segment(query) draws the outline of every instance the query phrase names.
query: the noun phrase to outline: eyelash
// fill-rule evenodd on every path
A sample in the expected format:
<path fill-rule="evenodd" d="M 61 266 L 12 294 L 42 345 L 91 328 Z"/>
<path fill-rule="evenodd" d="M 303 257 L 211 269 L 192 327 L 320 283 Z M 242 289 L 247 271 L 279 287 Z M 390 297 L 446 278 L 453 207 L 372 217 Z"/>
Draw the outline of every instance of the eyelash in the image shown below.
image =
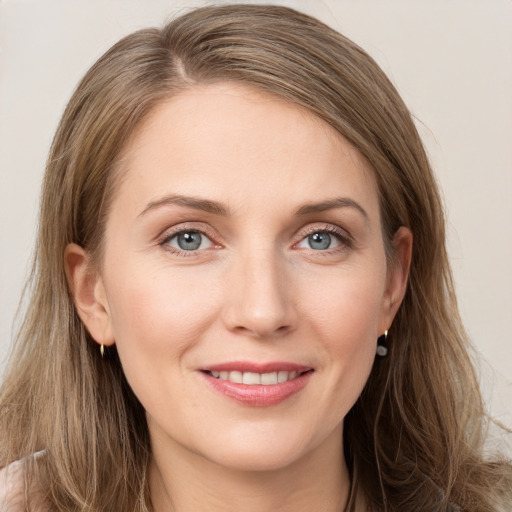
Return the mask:
<path fill-rule="evenodd" d="M 340 244 L 340 246 L 331 249 L 321 250 L 310 249 L 317 255 L 324 256 L 332 255 L 333 253 L 342 251 L 348 249 L 352 249 L 354 246 L 354 241 L 348 232 L 332 225 L 324 225 L 323 227 L 313 226 L 302 233 L 299 241 L 294 244 L 295 247 L 297 245 L 308 237 L 316 233 L 326 233 L 332 235 L 334 235 Z"/>
<path fill-rule="evenodd" d="M 210 234 L 207 229 L 181 225 L 170 232 L 168 230 L 158 241 L 158 245 L 162 247 L 165 250 L 175 255 L 182 257 L 193 257 L 205 250 L 187 251 L 168 245 L 171 240 L 177 236 L 184 233 L 197 233 L 208 238 L 214 248 L 220 248 L 219 244 L 215 243 L 213 234 Z"/>
<path fill-rule="evenodd" d="M 323 227 L 313 226 L 300 234 L 300 239 L 291 246 L 295 247 L 308 237 L 316 233 L 326 233 L 335 236 L 340 245 L 338 247 L 321 250 L 309 249 L 319 256 L 326 256 L 354 247 L 354 240 L 345 230 L 331 225 L 324 225 Z M 170 246 L 169 243 L 174 237 L 184 233 L 197 233 L 209 239 L 214 248 L 221 248 L 220 244 L 215 243 L 213 234 L 210 234 L 207 229 L 189 226 L 180 226 L 170 232 L 166 232 L 157 242 L 164 250 L 181 257 L 193 257 L 207 249 L 186 251 Z"/>

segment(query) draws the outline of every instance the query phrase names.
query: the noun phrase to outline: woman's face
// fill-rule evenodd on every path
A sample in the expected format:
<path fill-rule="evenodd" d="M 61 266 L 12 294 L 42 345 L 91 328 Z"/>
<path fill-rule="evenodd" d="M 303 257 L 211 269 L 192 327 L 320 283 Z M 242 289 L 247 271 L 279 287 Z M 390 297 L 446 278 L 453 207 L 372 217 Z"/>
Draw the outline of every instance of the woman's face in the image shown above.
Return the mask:
<path fill-rule="evenodd" d="M 121 157 L 122 178 L 114 196 L 106 227 L 104 258 L 86 300 L 77 299 L 78 310 L 97 342 L 116 345 L 128 381 L 146 411 L 154 449 L 199 455 L 217 464 L 237 469 L 273 469 L 286 466 L 318 450 L 340 454 L 343 419 L 360 394 L 374 363 L 377 337 L 389 327 L 404 292 L 410 237 L 402 229 L 393 242 L 403 264 L 388 268 L 382 239 L 377 186 L 371 169 L 361 156 L 327 124 L 291 104 L 237 84 L 195 86 L 159 105 L 135 135 Z"/>

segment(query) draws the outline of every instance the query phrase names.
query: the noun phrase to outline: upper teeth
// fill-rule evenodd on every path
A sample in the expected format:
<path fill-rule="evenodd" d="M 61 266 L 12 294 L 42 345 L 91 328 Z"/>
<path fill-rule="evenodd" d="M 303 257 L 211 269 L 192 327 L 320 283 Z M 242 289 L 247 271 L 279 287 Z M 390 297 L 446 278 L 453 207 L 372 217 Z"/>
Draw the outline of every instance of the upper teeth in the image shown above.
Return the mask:
<path fill-rule="evenodd" d="M 296 378 L 300 373 L 296 371 L 283 371 L 259 374 L 261 373 L 234 371 L 211 371 L 210 373 L 212 376 L 221 380 L 227 380 L 234 383 L 241 383 L 249 385 L 271 385 L 284 382 Z"/>

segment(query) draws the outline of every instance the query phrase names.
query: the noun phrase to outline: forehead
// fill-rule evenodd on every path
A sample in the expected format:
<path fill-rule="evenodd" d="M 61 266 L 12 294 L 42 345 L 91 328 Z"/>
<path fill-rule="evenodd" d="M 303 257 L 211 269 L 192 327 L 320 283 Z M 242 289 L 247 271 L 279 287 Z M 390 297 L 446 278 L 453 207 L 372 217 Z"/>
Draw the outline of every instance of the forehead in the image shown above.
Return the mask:
<path fill-rule="evenodd" d="M 156 106 L 134 134 L 124 150 L 119 163 L 121 177 L 115 196 L 129 195 L 128 200 L 138 207 L 164 193 L 186 194 L 217 199 L 230 200 L 235 208 L 246 207 L 252 198 L 257 202 L 282 201 L 284 196 L 292 202 L 314 201 L 326 195 L 349 193 L 376 204 L 377 193 L 373 170 L 364 158 L 332 127 L 309 112 L 281 99 L 246 86 L 230 83 L 191 87 Z"/>

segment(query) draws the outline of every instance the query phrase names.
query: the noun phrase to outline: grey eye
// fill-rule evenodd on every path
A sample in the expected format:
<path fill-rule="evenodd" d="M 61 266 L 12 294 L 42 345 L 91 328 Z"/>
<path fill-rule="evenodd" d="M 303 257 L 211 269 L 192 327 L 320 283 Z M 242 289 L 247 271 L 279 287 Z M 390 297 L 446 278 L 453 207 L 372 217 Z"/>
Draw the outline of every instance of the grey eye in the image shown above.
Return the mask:
<path fill-rule="evenodd" d="M 177 242 L 179 247 L 184 250 L 195 250 L 199 248 L 201 244 L 202 238 L 200 234 L 195 232 L 185 232 L 187 233 L 182 233 L 177 236 Z"/>
<path fill-rule="evenodd" d="M 311 234 L 307 237 L 307 241 L 310 248 L 316 250 L 325 250 L 331 247 L 332 239 L 331 234 L 324 232 L 319 232 Z"/>
<path fill-rule="evenodd" d="M 201 233 L 196 231 L 183 231 L 173 236 L 169 239 L 168 244 L 173 247 L 185 251 L 195 251 L 201 249 L 209 248 L 212 244 L 208 237 Z"/>

